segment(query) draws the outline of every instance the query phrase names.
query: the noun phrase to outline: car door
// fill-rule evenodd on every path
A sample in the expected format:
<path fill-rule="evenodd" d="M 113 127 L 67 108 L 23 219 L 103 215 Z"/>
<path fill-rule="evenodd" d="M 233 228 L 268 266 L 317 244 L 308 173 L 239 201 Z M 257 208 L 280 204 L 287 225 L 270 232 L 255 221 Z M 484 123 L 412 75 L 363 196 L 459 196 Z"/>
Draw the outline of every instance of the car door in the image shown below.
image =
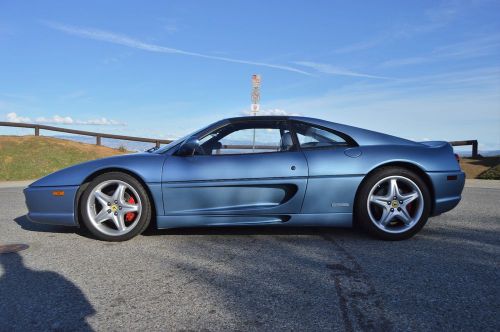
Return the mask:
<path fill-rule="evenodd" d="M 305 214 L 327 214 L 352 214 L 356 191 L 364 177 L 359 170 L 360 161 L 362 154 L 356 143 L 345 134 L 312 124 L 294 120 L 293 125 L 300 149 L 304 154 L 308 162 L 309 174 L 307 192 L 301 212 Z"/>
<path fill-rule="evenodd" d="M 266 215 L 299 213 L 307 184 L 308 169 L 305 157 L 296 147 L 295 140 L 290 131 L 288 121 L 262 120 L 257 119 L 230 123 L 198 138 L 201 148 L 196 154 L 189 156 L 172 155 L 167 158 L 163 168 L 162 185 L 165 215 Z M 235 223 L 239 218 L 233 218 Z"/>

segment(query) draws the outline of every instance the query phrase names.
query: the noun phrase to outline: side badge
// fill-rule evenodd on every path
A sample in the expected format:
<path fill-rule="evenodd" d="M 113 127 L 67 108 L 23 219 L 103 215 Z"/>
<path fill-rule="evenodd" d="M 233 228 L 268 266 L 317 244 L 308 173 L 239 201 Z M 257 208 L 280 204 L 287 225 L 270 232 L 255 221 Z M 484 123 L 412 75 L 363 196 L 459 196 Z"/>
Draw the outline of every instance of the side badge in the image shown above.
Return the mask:
<path fill-rule="evenodd" d="M 342 202 L 333 202 L 332 205 L 332 207 L 349 207 L 350 205 L 349 203 L 345 202 L 346 203 Z"/>

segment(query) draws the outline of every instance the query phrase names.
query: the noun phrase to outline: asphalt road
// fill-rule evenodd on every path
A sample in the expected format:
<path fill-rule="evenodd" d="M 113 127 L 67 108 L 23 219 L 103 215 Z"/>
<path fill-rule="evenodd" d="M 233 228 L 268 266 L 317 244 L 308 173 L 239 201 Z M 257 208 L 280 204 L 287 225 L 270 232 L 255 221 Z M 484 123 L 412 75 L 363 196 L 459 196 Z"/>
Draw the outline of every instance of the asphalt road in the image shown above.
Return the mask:
<path fill-rule="evenodd" d="M 409 330 L 500 331 L 500 189 L 484 188 L 465 188 L 463 201 L 455 211 L 432 219 L 418 236 L 403 242 L 384 242 L 372 239 L 356 231 L 339 229 L 275 229 L 263 228 L 199 229 L 154 231 L 125 243 L 107 243 L 90 239 L 86 233 L 65 228 L 32 224 L 22 216 L 26 213 L 21 188 L 0 188 L 0 244 L 25 243 L 31 247 L 19 254 L 0 254 L 0 330 L 97 330 L 101 331 L 156 330 L 255 330 L 309 330 L 318 331 Z"/>

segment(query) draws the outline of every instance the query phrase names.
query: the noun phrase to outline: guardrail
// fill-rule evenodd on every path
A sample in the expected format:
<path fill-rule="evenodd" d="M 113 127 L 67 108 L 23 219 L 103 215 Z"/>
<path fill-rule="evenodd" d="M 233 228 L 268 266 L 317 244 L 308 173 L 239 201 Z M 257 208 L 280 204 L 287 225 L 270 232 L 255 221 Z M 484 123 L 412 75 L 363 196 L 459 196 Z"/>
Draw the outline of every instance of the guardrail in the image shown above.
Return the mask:
<path fill-rule="evenodd" d="M 96 137 L 96 145 L 101 145 L 101 139 L 104 138 L 132 141 L 154 143 L 158 148 L 162 144 L 167 144 L 171 142 L 171 140 L 156 139 L 139 137 L 110 134 L 93 132 L 50 126 L 45 125 L 22 123 L 4 122 L 0 122 L 0 126 L 14 127 L 25 128 L 29 128 L 34 129 L 35 133 L 35 137 L 40 135 L 40 130 L 45 130 L 50 131 L 61 132 L 80 135 Z"/>
<path fill-rule="evenodd" d="M 40 130 L 44 130 L 88 136 L 96 137 L 96 145 L 101 145 L 101 138 L 106 138 L 142 142 L 155 143 L 156 147 L 158 147 L 162 144 L 167 144 L 171 142 L 171 140 L 156 139 L 139 137 L 109 134 L 77 130 L 65 128 L 44 125 L 23 123 L 4 122 L 0 122 L 0 126 L 27 128 L 35 129 L 35 136 L 40 136 Z M 472 145 L 472 157 L 478 157 L 478 140 L 466 140 L 464 141 L 453 141 L 449 143 L 453 146 L 463 146 Z M 235 146 L 231 146 L 234 149 L 243 147 Z M 266 147 L 256 147 L 254 148 L 268 148 Z M 225 146 L 227 149 L 229 146 Z"/>
<path fill-rule="evenodd" d="M 465 146 L 472 145 L 472 158 L 477 157 L 479 156 L 478 151 L 478 141 L 476 140 L 467 140 L 463 141 L 454 141 L 448 142 L 453 146 Z"/>

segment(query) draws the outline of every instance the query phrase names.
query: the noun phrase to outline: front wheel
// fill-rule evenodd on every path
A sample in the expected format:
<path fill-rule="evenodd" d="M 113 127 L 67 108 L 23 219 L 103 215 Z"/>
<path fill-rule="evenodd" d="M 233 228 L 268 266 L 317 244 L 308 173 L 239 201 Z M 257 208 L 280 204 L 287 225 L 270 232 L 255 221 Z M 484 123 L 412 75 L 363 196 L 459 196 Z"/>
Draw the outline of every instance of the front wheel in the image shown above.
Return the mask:
<path fill-rule="evenodd" d="M 147 228 L 151 218 L 151 204 L 148 196 L 144 188 L 138 180 L 128 174 L 117 172 L 110 172 L 98 176 L 90 182 L 83 194 L 80 203 L 80 212 L 84 223 L 91 233 L 99 239 L 107 241 L 123 241 L 128 240 L 141 233 Z"/>
<path fill-rule="evenodd" d="M 385 240 L 401 240 L 409 238 L 416 234 L 426 223 L 430 214 L 431 199 L 429 191 L 424 181 L 415 173 L 407 169 L 396 167 L 384 167 L 374 172 L 363 184 L 356 201 L 356 221 L 370 234 Z"/>

